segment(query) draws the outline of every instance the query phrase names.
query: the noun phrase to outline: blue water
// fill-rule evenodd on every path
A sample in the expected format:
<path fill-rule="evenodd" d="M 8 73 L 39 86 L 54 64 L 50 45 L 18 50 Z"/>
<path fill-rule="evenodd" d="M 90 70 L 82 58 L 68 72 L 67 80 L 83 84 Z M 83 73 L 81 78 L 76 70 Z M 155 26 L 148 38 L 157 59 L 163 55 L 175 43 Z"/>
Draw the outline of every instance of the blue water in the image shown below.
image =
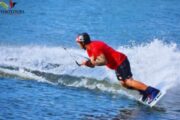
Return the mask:
<path fill-rule="evenodd" d="M 22 0 L 17 0 L 17 6 L 13 9 L 20 9 L 24 10 L 25 14 L 17 16 L 5 15 L 1 15 L 0 23 L 1 30 L 0 34 L 1 38 L 1 43 L 8 44 L 33 44 L 60 45 L 66 41 L 73 45 L 76 34 L 85 31 L 91 34 L 93 38 L 97 39 L 101 39 L 113 45 L 118 45 L 115 43 L 124 44 L 129 44 L 129 42 L 134 41 L 138 43 L 141 43 L 145 41 L 150 41 L 155 38 L 158 38 L 168 42 L 173 42 L 180 43 L 180 34 L 179 36 L 180 28 L 180 22 L 179 24 L 180 15 L 179 11 L 180 7 L 180 0 L 150 0 L 146 1 L 142 0 L 129 1 L 123 0 L 98 0 L 100 1 L 92 0 L 83 1 L 81 0 L 74 1 L 72 0 L 68 1 L 64 0 L 57 1 L 49 0 L 44 1 L 42 0 L 38 0 L 35 2 L 29 2 Z"/>
<path fill-rule="evenodd" d="M 123 119 L 127 120 L 131 119 L 136 120 L 142 119 L 154 120 L 152 119 L 162 120 L 166 119 L 169 120 L 179 120 L 179 115 L 180 109 L 178 108 L 179 104 L 179 91 L 179 87 L 175 90 L 169 92 L 158 107 L 152 109 L 141 104 L 124 96 L 116 94 L 112 94 L 96 90 L 90 90 L 82 88 L 76 88 L 64 86 L 54 86 L 49 84 L 33 81 L 24 81 L 17 79 L 9 79 L 1 78 L 1 84 L 0 82 L 1 90 L 1 94 L 0 98 L 1 108 L 0 119 L 16 119 L 20 120 L 29 119 L 54 119 L 52 120 L 61 119 L 86 119 L 84 120 L 91 119 Z M 169 97 L 177 99 L 172 100 L 172 99 L 168 101 Z"/>
<path fill-rule="evenodd" d="M 24 14 L 18 15 L 14 15 L 0 14 L 0 103 L 0 119 L 5 120 L 25 120 L 23 119 L 32 120 L 73 120 L 79 119 L 86 120 L 133 120 L 176 120 L 180 119 L 180 90 L 178 86 L 180 85 L 180 52 L 179 48 L 180 42 L 180 0 L 135 0 L 131 1 L 121 0 L 85 0 L 61 0 L 57 1 L 51 0 L 36 0 L 36 2 L 20 0 L 13 1 L 18 2 L 12 10 L 24 10 Z M 104 41 L 119 51 L 121 51 L 127 55 L 130 61 L 134 78 L 135 78 L 147 84 L 166 91 L 166 95 L 154 108 L 150 108 L 139 103 L 134 99 L 118 85 L 114 72 L 103 67 L 97 67 L 93 69 L 82 67 L 77 67 L 72 59 L 62 47 L 67 47 L 67 49 L 77 61 L 81 61 L 86 53 L 78 48 L 75 42 L 76 34 L 83 32 L 88 32 L 92 39 L 99 39 Z M 7 4 L 9 0 L 4 0 Z M 1 6 L 0 10 L 4 10 Z"/>

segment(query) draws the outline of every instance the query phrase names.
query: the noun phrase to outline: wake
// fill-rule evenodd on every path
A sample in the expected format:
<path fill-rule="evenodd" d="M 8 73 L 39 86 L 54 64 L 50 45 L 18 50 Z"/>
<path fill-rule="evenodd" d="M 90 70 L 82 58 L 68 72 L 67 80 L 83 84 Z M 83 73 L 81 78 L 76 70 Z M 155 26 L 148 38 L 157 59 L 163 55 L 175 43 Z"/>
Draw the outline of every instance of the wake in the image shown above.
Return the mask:
<path fill-rule="evenodd" d="M 122 88 L 118 84 L 114 71 L 108 69 L 104 67 L 97 67 L 93 69 L 85 67 L 78 67 L 71 58 L 62 47 L 33 46 L 23 46 L 19 47 L 5 46 L 0 46 L 1 51 L 0 52 L 1 55 L 0 60 L 0 77 L 18 77 L 24 79 L 31 79 L 43 82 L 49 82 L 55 84 L 59 84 L 67 86 L 80 87 L 91 89 L 98 89 L 104 91 L 114 92 L 117 93 L 122 92 Z M 135 79 L 139 80 L 147 84 L 158 88 L 159 89 L 166 91 L 171 88 L 179 85 L 180 73 L 179 75 L 180 67 L 180 52 L 178 49 L 176 44 L 166 44 L 161 41 L 156 39 L 150 43 L 139 45 L 140 46 L 124 47 L 120 46 L 117 50 L 121 51 L 127 55 L 130 61 L 133 75 Z M 68 48 L 69 52 L 71 52 L 77 61 L 80 61 L 84 59 L 82 56 L 86 56 L 85 52 L 78 49 L 72 48 Z"/>

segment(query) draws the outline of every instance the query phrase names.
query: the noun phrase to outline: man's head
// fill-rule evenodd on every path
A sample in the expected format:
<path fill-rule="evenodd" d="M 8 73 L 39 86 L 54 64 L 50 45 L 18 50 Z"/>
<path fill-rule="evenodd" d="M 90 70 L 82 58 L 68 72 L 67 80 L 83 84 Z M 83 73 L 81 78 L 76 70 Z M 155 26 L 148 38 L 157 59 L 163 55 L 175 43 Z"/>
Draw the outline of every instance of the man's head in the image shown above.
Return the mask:
<path fill-rule="evenodd" d="M 86 49 L 86 45 L 87 45 L 91 42 L 90 37 L 88 34 L 89 33 L 81 33 L 80 35 L 79 33 L 76 39 L 76 41 L 78 44 L 82 49 Z"/>

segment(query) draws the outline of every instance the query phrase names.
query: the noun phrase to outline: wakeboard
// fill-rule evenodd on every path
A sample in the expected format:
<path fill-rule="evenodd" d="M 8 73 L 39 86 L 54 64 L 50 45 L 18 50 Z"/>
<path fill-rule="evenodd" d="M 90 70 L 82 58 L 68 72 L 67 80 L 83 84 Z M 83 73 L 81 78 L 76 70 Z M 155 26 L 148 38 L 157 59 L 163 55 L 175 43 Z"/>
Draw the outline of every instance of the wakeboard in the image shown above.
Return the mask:
<path fill-rule="evenodd" d="M 161 99 L 165 94 L 165 92 L 164 91 L 160 91 L 157 95 L 153 100 L 151 100 L 147 98 L 147 99 L 143 101 L 142 98 L 142 96 L 138 101 L 148 106 L 152 107 L 156 105 Z"/>
<path fill-rule="evenodd" d="M 142 94 L 139 93 L 139 91 L 131 89 L 128 89 L 123 87 L 123 88 L 127 93 L 128 94 L 134 98 L 139 102 L 150 107 L 152 107 L 156 105 L 161 99 L 165 94 L 165 91 L 161 90 L 160 91 L 158 94 L 153 100 L 147 99 L 143 101 L 142 98 L 143 98 Z"/>

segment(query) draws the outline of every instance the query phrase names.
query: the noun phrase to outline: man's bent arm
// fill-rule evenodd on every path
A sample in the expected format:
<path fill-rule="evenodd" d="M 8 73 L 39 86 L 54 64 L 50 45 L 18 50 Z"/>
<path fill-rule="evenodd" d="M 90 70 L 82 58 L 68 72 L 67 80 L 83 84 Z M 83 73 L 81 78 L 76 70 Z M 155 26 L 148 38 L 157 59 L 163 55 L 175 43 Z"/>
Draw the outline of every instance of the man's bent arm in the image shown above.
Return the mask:
<path fill-rule="evenodd" d="M 107 64 L 107 61 L 104 55 L 105 54 L 100 54 L 95 60 L 94 57 L 91 57 L 90 59 L 92 64 L 96 66 L 102 66 Z"/>

